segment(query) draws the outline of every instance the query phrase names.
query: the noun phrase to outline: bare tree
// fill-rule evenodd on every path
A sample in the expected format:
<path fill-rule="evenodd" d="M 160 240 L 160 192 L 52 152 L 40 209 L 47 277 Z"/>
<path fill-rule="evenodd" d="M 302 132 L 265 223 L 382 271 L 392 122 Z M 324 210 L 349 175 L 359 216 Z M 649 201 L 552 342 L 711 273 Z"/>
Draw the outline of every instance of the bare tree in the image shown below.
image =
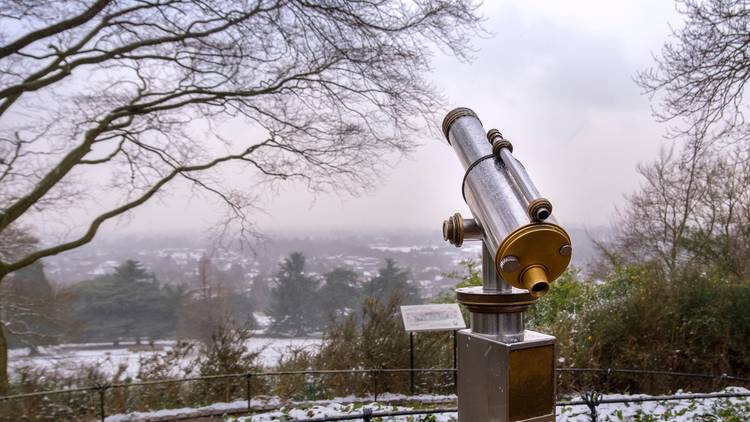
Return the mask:
<path fill-rule="evenodd" d="M 39 346 L 55 343 L 64 333 L 65 329 L 70 323 L 61 318 L 61 307 L 64 303 L 64 295 L 59 295 L 54 291 L 46 278 L 41 262 L 38 262 L 15 273 L 0 287 L 0 320 L 6 332 L 10 334 L 8 339 L 11 344 L 27 347 L 31 354 L 37 354 Z"/>
<path fill-rule="evenodd" d="M 671 129 L 673 135 L 688 134 L 693 138 L 703 141 L 729 137 L 746 141 L 750 135 L 750 127 L 745 123 L 744 113 L 746 106 L 744 99 L 746 85 L 750 76 L 750 3 L 744 0 L 678 0 L 678 10 L 685 18 L 685 25 L 672 32 L 671 40 L 664 44 L 660 55 L 656 57 L 656 66 L 639 74 L 636 80 L 640 86 L 653 96 L 658 98 L 654 113 L 659 120 L 676 122 Z"/>
<path fill-rule="evenodd" d="M 197 276 L 197 285 L 184 291 L 180 298 L 177 317 L 177 338 L 188 338 L 197 339 L 205 343 L 209 342 L 216 331 L 233 321 L 243 325 L 250 326 L 252 318 L 251 312 L 252 308 L 247 297 L 246 292 L 240 291 L 236 283 L 233 283 L 213 265 L 211 259 L 205 255 L 198 261 Z"/>
<path fill-rule="evenodd" d="M 0 278 L 43 258 L 87 244 L 106 221 L 119 217 L 154 198 L 179 181 L 217 197 L 227 205 L 228 219 L 246 233 L 253 230 L 247 214 L 256 204 L 252 191 L 233 189 L 222 184 L 220 168 L 236 162 L 255 184 L 297 179 L 312 189 L 353 192 L 372 183 L 383 153 L 410 150 L 417 134 L 440 104 L 440 97 L 425 78 L 433 52 L 440 51 L 465 59 L 468 39 L 477 29 L 476 5 L 470 0 L 379 1 L 231 0 L 103 0 L 47 1 L 0 0 L 0 236 L 39 221 L 68 222 L 81 213 L 91 216 L 58 242 L 35 247 L 15 257 L 0 256 Z M 244 124 L 252 128 L 242 139 L 230 138 L 231 127 Z M 0 389 L 8 384 L 5 365 L 0 365 Z M 0 350 L 0 364 L 6 351 Z"/>
<path fill-rule="evenodd" d="M 622 216 L 613 250 L 608 252 L 630 263 L 655 262 L 669 280 L 678 277 L 686 270 L 713 268 L 735 280 L 746 280 L 750 275 L 750 238 L 750 191 L 746 188 L 750 182 L 750 157 L 747 149 L 739 146 L 719 151 L 708 151 L 693 146 L 678 153 L 673 151 L 665 152 L 655 162 L 638 167 L 644 181 L 640 191 L 628 197 L 628 202 Z"/>

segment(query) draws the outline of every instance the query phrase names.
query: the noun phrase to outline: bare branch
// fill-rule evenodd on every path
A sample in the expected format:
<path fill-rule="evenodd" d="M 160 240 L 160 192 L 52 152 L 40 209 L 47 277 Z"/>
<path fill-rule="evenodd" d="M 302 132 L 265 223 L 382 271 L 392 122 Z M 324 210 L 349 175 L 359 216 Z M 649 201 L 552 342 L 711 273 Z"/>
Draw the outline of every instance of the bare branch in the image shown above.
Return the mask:
<path fill-rule="evenodd" d="M 0 59 L 14 53 L 18 52 L 22 49 L 30 44 L 45 38 L 52 36 L 79 26 L 85 23 L 91 19 L 104 9 L 113 0 L 97 0 L 94 4 L 77 16 L 61 21 L 41 29 L 28 33 L 7 45 L 0 47 Z"/>
<path fill-rule="evenodd" d="M 64 7 L 53 2 L 9 13 L 9 17 L 30 15 L 35 28 L 6 45 L 0 64 L 0 236 L 18 226 L 32 227 L 40 218 L 65 220 L 78 207 L 96 210 L 95 217 L 82 223 L 85 233 L 42 248 L 37 245 L 25 256 L 0 259 L 0 275 L 90 241 L 103 223 L 146 202 L 176 179 L 185 178 L 195 187 L 217 197 L 227 206 L 230 218 L 250 227 L 247 211 L 253 209 L 255 192 L 242 192 L 209 180 L 213 173 L 204 171 L 227 161 L 243 164 L 252 173 L 254 186 L 295 178 L 312 190 L 354 194 L 372 185 L 383 166 L 382 154 L 410 151 L 428 122 L 433 123 L 442 99 L 424 77 L 429 70 L 432 45 L 465 59 L 470 35 L 477 31 L 476 6 L 472 0 L 429 0 L 406 4 L 397 0 L 317 2 L 274 0 L 252 2 L 185 0 L 94 2 L 74 12 L 58 13 Z M 245 139 L 270 139 L 259 145 Z M 226 151 L 246 151 L 237 156 Z"/>
<path fill-rule="evenodd" d="M 84 245 L 93 239 L 101 225 L 106 221 L 122 214 L 144 203 L 154 195 L 165 185 L 175 177 L 182 174 L 206 170 L 228 161 L 235 160 L 243 160 L 257 149 L 267 145 L 271 141 L 266 141 L 250 147 L 240 154 L 223 156 L 203 164 L 188 166 L 175 167 L 169 174 L 160 180 L 138 198 L 100 215 L 94 218 L 85 234 L 77 239 L 49 248 L 38 250 L 17 261 L 8 263 L 0 262 L 0 279 L 7 274 L 29 265 L 44 257 L 51 256 Z"/>
<path fill-rule="evenodd" d="M 744 103 L 745 88 L 750 77 L 750 12 L 745 1 L 729 0 L 680 0 L 677 7 L 686 20 L 684 27 L 672 32 L 672 40 L 664 45 L 654 67 L 638 74 L 636 81 L 648 94 L 657 98 L 654 115 L 663 122 L 678 120 L 678 125 L 672 128 L 672 135 L 677 136 L 687 135 L 691 138 L 707 141 L 729 137 L 747 139 L 748 133 L 744 116 Z"/>

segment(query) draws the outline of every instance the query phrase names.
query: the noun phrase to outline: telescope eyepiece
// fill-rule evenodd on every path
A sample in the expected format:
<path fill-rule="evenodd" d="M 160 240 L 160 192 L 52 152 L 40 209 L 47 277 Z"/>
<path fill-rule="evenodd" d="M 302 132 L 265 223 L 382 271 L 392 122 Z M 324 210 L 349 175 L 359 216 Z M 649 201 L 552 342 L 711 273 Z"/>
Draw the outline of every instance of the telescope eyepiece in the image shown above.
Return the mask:
<path fill-rule="evenodd" d="M 524 270 L 521 275 L 521 279 L 524 287 L 528 290 L 531 295 L 537 298 L 546 294 L 549 289 L 549 283 L 546 272 L 543 266 L 539 265 L 532 265 Z"/>
<path fill-rule="evenodd" d="M 541 221 L 545 220 L 549 217 L 551 213 L 550 210 L 545 207 L 541 207 L 535 211 L 535 219 Z"/>
<path fill-rule="evenodd" d="M 552 210 L 552 205 L 550 201 L 545 198 L 537 198 L 531 202 L 528 206 L 528 214 L 531 220 L 531 221 L 540 222 L 545 220 L 551 216 Z"/>

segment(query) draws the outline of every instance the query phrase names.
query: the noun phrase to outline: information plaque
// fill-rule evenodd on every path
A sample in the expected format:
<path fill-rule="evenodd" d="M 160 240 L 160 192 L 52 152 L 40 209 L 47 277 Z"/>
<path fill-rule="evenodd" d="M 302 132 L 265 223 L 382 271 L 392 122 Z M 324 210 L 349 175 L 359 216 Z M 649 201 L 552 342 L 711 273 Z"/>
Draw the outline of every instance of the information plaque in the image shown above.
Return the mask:
<path fill-rule="evenodd" d="M 409 305 L 401 306 L 401 310 L 405 331 L 410 332 L 433 331 L 453 331 L 467 328 L 458 304 L 428 304 L 426 305 Z"/>

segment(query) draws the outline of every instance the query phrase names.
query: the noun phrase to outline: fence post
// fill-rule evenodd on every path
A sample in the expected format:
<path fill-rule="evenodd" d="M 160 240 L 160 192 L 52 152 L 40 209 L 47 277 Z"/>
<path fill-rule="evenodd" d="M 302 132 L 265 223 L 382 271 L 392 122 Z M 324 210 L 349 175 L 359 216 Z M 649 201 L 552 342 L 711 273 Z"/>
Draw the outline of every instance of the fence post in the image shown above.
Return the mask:
<path fill-rule="evenodd" d="M 604 380 L 602 388 L 604 388 L 608 390 L 606 391 L 610 391 L 610 380 L 611 376 L 614 372 L 611 368 L 607 368 L 605 373 L 604 376 Z"/>
<path fill-rule="evenodd" d="M 413 333 L 411 330 L 409 333 L 410 355 L 410 393 L 413 397 L 415 393 L 414 370 L 414 340 Z"/>
<path fill-rule="evenodd" d="M 379 370 L 377 369 L 371 369 L 370 368 L 369 373 L 373 381 L 374 402 L 375 401 L 377 401 L 379 394 Z"/>
<path fill-rule="evenodd" d="M 453 363 L 452 368 L 453 366 L 453 374 L 454 390 L 455 395 L 458 393 L 457 388 L 457 335 L 457 331 L 453 329 L 452 334 L 452 339 Z"/>
<path fill-rule="evenodd" d="M 109 386 L 110 385 L 104 384 L 102 385 L 98 385 L 97 388 L 98 393 L 99 397 L 99 402 L 100 418 L 101 422 L 104 422 L 106 417 L 105 408 L 105 395 L 106 391 Z"/>
<path fill-rule="evenodd" d="M 372 409 L 367 407 L 363 407 L 362 412 L 362 416 L 364 421 L 367 422 L 371 422 L 372 420 L 372 413 L 373 413 Z"/>
<path fill-rule="evenodd" d="M 252 374 L 250 373 L 246 373 L 245 375 L 246 387 L 246 391 L 247 409 L 250 410 L 251 408 L 251 378 Z"/>

